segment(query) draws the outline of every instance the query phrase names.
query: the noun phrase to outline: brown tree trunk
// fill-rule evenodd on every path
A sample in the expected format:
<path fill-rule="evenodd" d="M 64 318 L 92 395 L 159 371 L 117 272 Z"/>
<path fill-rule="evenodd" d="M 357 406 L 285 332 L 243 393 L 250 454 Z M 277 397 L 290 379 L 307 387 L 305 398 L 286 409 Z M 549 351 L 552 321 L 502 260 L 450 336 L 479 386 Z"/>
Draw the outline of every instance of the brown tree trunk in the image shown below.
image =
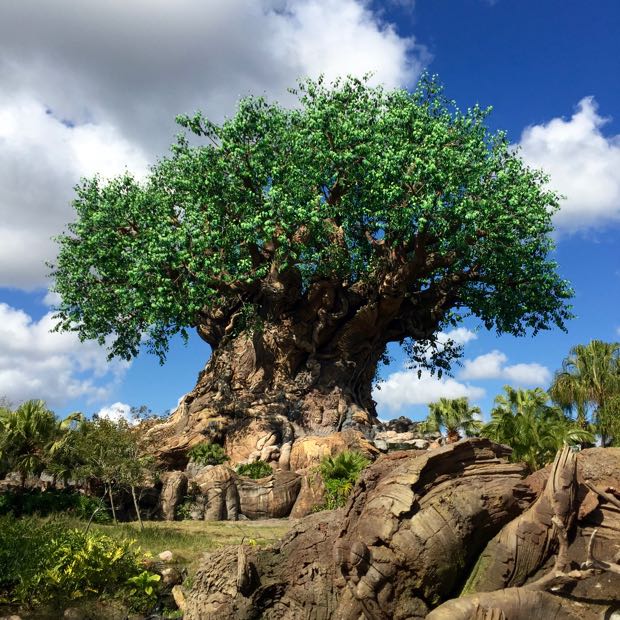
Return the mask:
<path fill-rule="evenodd" d="M 291 321 L 265 326 L 253 333 L 246 331 L 230 338 L 214 351 L 206 367 L 199 375 L 196 387 L 185 396 L 177 409 L 166 423 L 154 427 L 147 433 L 155 453 L 170 466 L 184 465 L 187 449 L 204 440 L 221 441 L 239 422 L 253 418 L 284 418 L 293 424 L 296 435 L 327 433 L 353 427 L 367 430 L 377 421 L 374 403 L 371 396 L 372 380 L 386 344 L 379 339 L 375 344 L 351 330 L 320 348 L 312 348 L 308 341 L 311 325 Z"/>
<path fill-rule="evenodd" d="M 138 521 L 141 529 L 144 529 L 144 527 L 141 516 L 137 499 L 135 491 L 135 487 L 131 484 L 131 493 Z"/>
<path fill-rule="evenodd" d="M 108 483 L 107 485 L 109 498 L 113 517 L 113 524 L 117 524 L 116 510 L 115 508 L 113 495 L 112 490 L 112 485 Z"/>

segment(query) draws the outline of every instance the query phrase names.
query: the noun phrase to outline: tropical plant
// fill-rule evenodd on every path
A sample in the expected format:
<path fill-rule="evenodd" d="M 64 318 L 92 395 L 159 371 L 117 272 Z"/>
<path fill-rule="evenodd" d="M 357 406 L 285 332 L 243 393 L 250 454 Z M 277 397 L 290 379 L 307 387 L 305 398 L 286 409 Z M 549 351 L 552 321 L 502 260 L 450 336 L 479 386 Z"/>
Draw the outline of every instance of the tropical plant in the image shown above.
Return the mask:
<path fill-rule="evenodd" d="M 596 432 L 600 435 L 602 445 L 606 446 L 615 443 L 620 443 L 620 343 L 609 343 L 593 339 L 588 345 L 575 345 L 571 350 L 568 357 L 564 359 L 561 370 L 556 373 L 549 392 L 553 401 L 568 411 L 576 411 L 577 421 L 582 428 L 587 428 L 589 414 Z"/>
<path fill-rule="evenodd" d="M 438 401 L 429 405 L 429 414 L 425 421 L 421 424 L 420 428 L 424 433 L 445 431 L 449 442 L 457 441 L 460 437 L 459 430 L 468 436 L 477 435 L 482 427 L 482 423 L 479 418 L 474 417 L 481 415 L 481 410 L 477 407 L 470 406 L 467 397 L 454 399 L 442 398 Z"/>
<path fill-rule="evenodd" d="M 141 569 L 133 543 L 129 541 L 120 541 L 98 532 L 86 533 L 68 526 L 61 520 L 42 521 L 28 518 L 17 519 L 9 516 L 0 518 L 0 599 L 26 605 L 47 603 L 60 604 L 64 601 L 91 595 L 114 595 L 127 586 L 127 579 L 140 573 Z"/>
<path fill-rule="evenodd" d="M 146 346 L 163 360 L 172 335 L 194 329 L 212 347 L 212 361 L 202 374 L 192 402 L 217 402 L 217 409 L 241 415 L 270 403 L 303 425 L 318 408 L 334 409 L 334 393 L 342 395 L 338 410 L 365 413 L 370 424 L 375 416 L 370 383 L 389 342 L 403 343 L 414 364 L 444 370 L 458 350 L 437 341 L 442 327 L 460 323 L 466 314 L 478 316 L 487 328 L 519 336 L 562 325 L 571 314 L 566 301 L 573 293 L 550 259 L 552 220 L 559 198 L 548 189 L 545 175 L 525 165 L 504 134 L 487 129 L 488 111 L 475 106 L 461 113 L 433 79 L 423 78 L 414 92 L 370 87 L 367 81 L 347 78 L 328 86 L 321 80 L 300 84 L 298 106 L 284 107 L 257 97 L 242 100 L 236 113 L 219 125 L 200 114 L 178 117 L 178 123 L 194 136 L 180 136 L 169 157 L 160 159 L 144 182 L 125 175 L 105 183 L 99 176 L 85 180 L 75 189 L 75 220 L 59 238 L 59 256 L 52 270 L 60 300 L 57 309 L 58 328 L 110 344 L 110 355 L 130 359 Z M 200 423 L 203 408 L 193 407 L 186 418 L 188 426 Z M 249 376 L 249 369 L 262 387 L 237 379 Z M 335 426 L 330 415 L 324 425 Z"/>
<path fill-rule="evenodd" d="M 23 403 L 14 411 L 4 408 L 0 408 L 0 461 L 4 462 L 4 467 L 16 471 L 20 474 L 23 488 L 27 475 L 39 475 L 51 461 L 51 456 L 63 440 L 64 423 L 58 421 L 52 411 L 48 409 L 43 400 L 31 400 Z"/>
<path fill-rule="evenodd" d="M 335 456 L 327 456 L 322 459 L 319 466 L 319 471 L 326 490 L 326 498 L 323 508 L 332 509 L 340 507 L 344 505 L 361 473 L 370 463 L 369 459 L 359 452 L 346 450 Z"/>
<path fill-rule="evenodd" d="M 491 421 L 483 427 L 480 434 L 493 440 L 510 446 L 513 451 L 511 457 L 513 461 L 526 463 L 532 472 L 552 461 L 556 453 L 565 443 L 572 445 L 593 441 L 593 435 L 569 418 L 559 407 L 550 405 L 548 394 L 540 388 L 529 390 L 504 386 L 505 394 L 496 397 L 495 406 L 491 413 Z"/>
<path fill-rule="evenodd" d="M 260 460 L 254 462 L 240 465 L 236 468 L 239 475 L 247 476 L 253 479 L 259 479 L 271 475 L 273 471 L 272 467 L 264 461 Z"/>
<path fill-rule="evenodd" d="M 226 454 L 222 446 L 218 444 L 207 442 L 203 442 L 195 446 L 188 451 L 188 455 L 191 461 L 199 465 L 219 465 L 230 459 Z"/>

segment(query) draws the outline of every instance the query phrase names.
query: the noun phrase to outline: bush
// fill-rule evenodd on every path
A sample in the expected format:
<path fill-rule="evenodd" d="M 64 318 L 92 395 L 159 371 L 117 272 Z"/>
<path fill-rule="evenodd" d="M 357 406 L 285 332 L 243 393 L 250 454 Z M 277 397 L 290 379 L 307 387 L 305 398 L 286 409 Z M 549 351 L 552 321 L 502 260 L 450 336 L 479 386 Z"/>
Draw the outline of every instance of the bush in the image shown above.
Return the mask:
<path fill-rule="evenodd" d="M 229 459 L 221 445 L 206 442 L 197 445 L 188 451 L 188 455 L 192 461 L 200 465 L 218 465 L 223 463 Z"/>
<path fill-rule="evenodd" d="M 344 506 L 350 494 L 362 471 L 371 462 L 363 454 L 353 451 L 345 451 L 334 457 L 324 457 L 319 466 L 319 470 L 325 486 L 326 492 L 326 498 L 325 503 L 322 508 L 327 509 L 332 509 Z"/>
<path fill-rule="evenodd" d="M 41 491 L 37 489 L 19 493 L 10 491 L 0 494 L 0 516 L 9 514 L 22 515 L 26 516 L 35 514 L 44 517 L 55 514 L 64 513 L 82 519 L 88 520 L 97 508 L 101 509 L 95 514 L 94 521 L 100 523 L 110 522 L 110 517 L 101 499 L 75 492 L 52 490 Z"/>
<path fill-rule="evenodd" d="M 273 471 L 272 467 L 264 461 L 258 459 L 258 461 L 251 463 L 239 465 L 236 472 L 240 475 L 246 476 L 253 479 L 259 479 L 271 475 Z"/>
<path fill-rule="evenodd" d="M 64 601 L 77 599 L 94 594 L 98 596 L 125 594 L 130 599 L 130 593 L 128 580 L 142 572 L 132 541 L 119 541 L 104 534 L 93 531 L 88 533 L 69 527 L 61 520 L 41 521 L 29 518 L 16 519 L 11 516 L 0 517 L 0 601 L 32 606 L 48 603 L 60 604 Z"/>

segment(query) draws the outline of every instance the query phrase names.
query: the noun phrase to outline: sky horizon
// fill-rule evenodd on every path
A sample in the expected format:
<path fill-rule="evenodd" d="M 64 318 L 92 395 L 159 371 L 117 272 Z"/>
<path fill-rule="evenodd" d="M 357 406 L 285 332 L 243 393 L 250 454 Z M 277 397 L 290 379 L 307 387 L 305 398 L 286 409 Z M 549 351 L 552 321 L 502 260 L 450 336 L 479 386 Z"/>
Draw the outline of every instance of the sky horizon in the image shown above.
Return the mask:
<path fill-rule="evenodd" d="M 144 0 L 97 2 L 24 0 L 0 4 L 0 394 L 15 404 L 30 398 L 42 398 L 61 416 L 76 410 L 116 417 L 127 415 L 130 407 L 145 405 L 158 415 L 175 407 L 180 397 L 191 390 L 211 351 L 195 334 L 186 347 L 174 337 L 165 366 L 145 352 L 131 362 L 107 361 L 105 349 L 93 342 L 80 343 L 74 334 L 51 332 L 53 297 L 45 261 L 54 261 L 56 246 L 52 239 L 72 220 L 72 189 L 83 176 L 113 177 L 127 170 L 142 178 L 176 139 L 175 115 L 202 110 L 216 122 L 233 113 L 238 99 L 252 93 L 290 104 L 288 89 L 305 77 L 373 74 L 373 83 L 412 90 L 423 71 L 437 75 L 461 110 L 477 104 L 494 108 L 487 125 L 504 131 L 527 164 L 549 173 L 551 187 L 565 197 L 554 219 L 558 272 L 574 286 L 573 318 L 565 333 L 557 328 L 531 337 L 495 336 L 470 319 L 451 336 L 464 346 L 463 364 L 442 380 L 408 369 L 402 352 L 390 345 L 391 364 L 380 369 L 381 389 L 374 392 L 380 418 L 425 417 L 428 403 L 439 398 L 465 396 L 482 408 L 485 420 L 503 385 L 546 389 L 572 346 L 596 339 L 620 342 L 620 88 L 616 77 L 620 74 L 620 4 L 602 0 L 594 5 L 554 0 L 530 4 L 504 0 L 458 0 L 448 5 L 431 0 L 185 0 L 172 4 Z"/>

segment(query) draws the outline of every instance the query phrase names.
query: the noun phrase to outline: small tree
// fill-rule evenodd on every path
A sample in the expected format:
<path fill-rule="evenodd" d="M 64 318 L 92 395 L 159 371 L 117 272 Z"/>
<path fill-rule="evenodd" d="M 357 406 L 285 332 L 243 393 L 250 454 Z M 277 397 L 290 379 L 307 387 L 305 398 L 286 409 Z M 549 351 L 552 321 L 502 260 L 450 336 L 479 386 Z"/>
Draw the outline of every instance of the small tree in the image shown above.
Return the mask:
<path fill-rule="evenodd" d="M 474 416 L 481 416 L 481 410 L 477 407 L 470 406 L 467 398 L 463 397 L 456 399 L 441 398 L 438 402 L 429 404 L 429 414 L 426 420 L 422 424 L 420 429 L 424 432 L 441 432 L 442 429 L 446 431 L 449 442 L 454 442 L 460 439 L 459 431 L 462 431 L 465 435 L 470 436 L 478 434 L 482 426 L 482 421 Z"/>
<path fill-rule="evenodd" d="M 125 420 L 114 421 L 96 417 L 81 426 L 80 431 L 76 436 L 76 449 L 80 463 L 77 469 L 79 475 L 84 478 L 95 478 L 103 483 L 109 499 L 114 521 L 117 522 L 113 491 L 123 485 L 130 489 L 138 521 L 142 524 L 135 488 L 153 476 L 155 464 L 152 459 L 144 456 L 140 448 L 138 434 Z"/>

